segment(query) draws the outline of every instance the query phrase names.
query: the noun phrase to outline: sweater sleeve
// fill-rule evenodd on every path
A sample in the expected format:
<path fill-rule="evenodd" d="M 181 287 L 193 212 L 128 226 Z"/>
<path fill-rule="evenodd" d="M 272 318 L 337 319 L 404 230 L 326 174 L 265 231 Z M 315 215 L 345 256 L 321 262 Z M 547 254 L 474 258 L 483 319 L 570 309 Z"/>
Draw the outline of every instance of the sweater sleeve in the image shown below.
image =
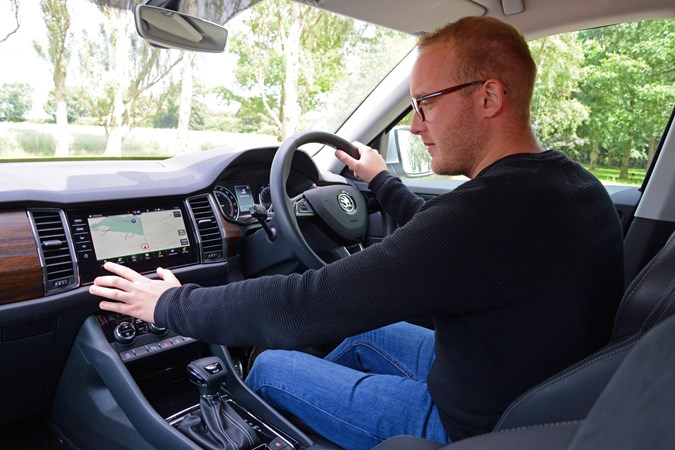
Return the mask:
<path fill-rule="evenodd" d="M 215 287 L 201 287 L 190 284 L 166 291 L 160 298 L 155 310 L 155 319 L 159 325 L 168 327 L 178 333 L 208 342 L 232 346 L 252 346 L 293 349 L 338 341 L 348 336 L 399 321 L 435 315 L 460 314 L 475 308 L 475 300 L 486 287 L 484 271 L 490 271 L 497 258 L 478 259 L 471 254 L 487 255 L 495 247 L 492 239 L 462 239 L 466 233 L 483 235 L 491 225 L 472 214 L 463 214 L 464 220 L 447 221 L 447 217 L 457 216 L 456 209 L 465 209 L 463 202 L 429 202 L 408 223 L 378 244 L 316 270 L 308 270 L 302 274 L 276 275 L 245 280 Z M 452 291 L 448 290 L 448 274 L 452 274 Z"/>
<path fill-rule="evenodd" d="M 399 178 L 392 176 L 388 171 L 382 171 L 371 180 L 369 187 L 376 195 L 380 204 L 385 212 L 394 218 L 398 226 L 402 226 L 408 222 L 424 203 L 424 200 L 408 189 Z"/>

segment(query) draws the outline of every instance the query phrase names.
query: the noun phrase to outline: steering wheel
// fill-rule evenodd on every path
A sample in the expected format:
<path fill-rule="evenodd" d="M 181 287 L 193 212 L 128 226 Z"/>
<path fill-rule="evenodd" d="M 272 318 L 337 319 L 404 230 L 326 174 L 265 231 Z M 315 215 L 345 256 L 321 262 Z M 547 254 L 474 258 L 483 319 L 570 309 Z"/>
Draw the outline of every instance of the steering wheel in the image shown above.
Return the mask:
<path fill-rule="evenodd" d="M 302 145 L 309 143 L 318 143 L 330 146 L 344 151 L 358 160 L 360 154 L 350 142 L 333 134 L 319 131 L 306 131 L 294 135 L 284 141 L 277 151 L 272 163 L 270 178 L 271 195 L 278 229 L 300 261 L 308 268 L 319 268 L 327 264 L 308 244 L 299 227 L 298 218 L 313 220 L 318 218 L 326 225 L 342 244 L 338 243 L 334 237 L 321 233 L 331 244 L 330 252 L 339 257 L 350 255 L 343 243 L 357 243 L 365 236 L 367 224 L 367 206 L 364 197 L 357 188 L 349 184 L 334 184 L 312 188 L 293 198 L 288 197 L 286 186 L 294 153 Z"/>

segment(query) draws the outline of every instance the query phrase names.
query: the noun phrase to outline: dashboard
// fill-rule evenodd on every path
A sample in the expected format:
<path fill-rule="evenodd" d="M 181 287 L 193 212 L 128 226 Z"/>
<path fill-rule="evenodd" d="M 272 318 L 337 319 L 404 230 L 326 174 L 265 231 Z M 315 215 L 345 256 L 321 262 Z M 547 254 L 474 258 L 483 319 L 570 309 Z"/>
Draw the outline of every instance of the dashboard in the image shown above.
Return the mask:
<path fill-rule="evenodd" d="M 3 200 L 0 204 L 0 245 L 11 246 L 16 250 L 0 257 L 0 273 L 16 281 L 4 289 L 3 304 L 60 293 L 91 283 L 95 277 L 103 274 L 102 263 L 110 261 L 126 265 L 142 273 L 152 272 L 158 266 L 173 268 L 222 262 L 239 253 L 241 236 L 259 226 L 248 210 L 255 204 L 261 204 L 272 217 L 270 169 L 276 148 L 267 147 L 250 150 L 220 150 L 174 158 L 164 161 L 45 163 L 15 164 L 0 188 Z M 304 152 L 296 152 L 286 190 L 290 196 L 296 196 L 320 182 L 319 172 L 310 157 Z M 34 174 L 36 170 L 45 172 L 44 177 Z M 24 169 L 33 173 L 20 174 Z"/>
<path fill-rule="evenodd" d="M 246 253 L 260 266 L 270 253 L 260 248 L 261 225 L 249 213 L 250 205 L 261 204 L 273 215 L 271 205 L 270 170 L 277 147 L 245 148 L 231 147 L 211 150 L 158 161 L 90 161 L 7 163 L 0 165 L 0 290 L 0 360 L 0 375 L 6 380 L 16 380 L 0 388 L 0 393 L 7 407 L 0 409 L 0 423 L 44 412 L 51 408 L 75 341 L 92 318 L 114 355 L 131 369 L 140 370 L 140 379 L 149 373 L 148 364 L 158 361 L 167 364 L 203 351 L 203 344 L 128 318 L 102 314 L 98 307 L 98 299 L 88 294 L 88 285 L 105 271 L 101 267 L 106 260 L 129 266 L 141 273 L 151 274 L 159 266 L 172 269 L 183 283 L 197 283 L 205 286 L 221 284 L 245 278 Z M 344 180 L 336 175 L 321 173 L 307 152 L 296 151 L 286 185 L 288 196 L 295 196 L 314 186 Z M 163 365 L 157 373 L 166 373 Z"/>

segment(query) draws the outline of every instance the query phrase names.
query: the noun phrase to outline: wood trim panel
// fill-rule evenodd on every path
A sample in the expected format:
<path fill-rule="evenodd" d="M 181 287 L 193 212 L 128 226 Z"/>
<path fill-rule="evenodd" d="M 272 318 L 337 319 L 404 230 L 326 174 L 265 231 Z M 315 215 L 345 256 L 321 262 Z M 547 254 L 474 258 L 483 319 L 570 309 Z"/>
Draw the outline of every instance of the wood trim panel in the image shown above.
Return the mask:
<path fill-rule="evenodd" d="M 233 256 L 240 253 L 241 249 L 241 228 L 222 219 L 223 226 L 223 230 L 226 236 L 227 248 L 227 256 Z"/>
<path fill-rule="evenodd" d="M 8 211 L 0 213 L 0 304 L 11 303 L 43 296 L 43 285 L 42 272 L 37 249 L 34 237 L 26 211 Z"/>

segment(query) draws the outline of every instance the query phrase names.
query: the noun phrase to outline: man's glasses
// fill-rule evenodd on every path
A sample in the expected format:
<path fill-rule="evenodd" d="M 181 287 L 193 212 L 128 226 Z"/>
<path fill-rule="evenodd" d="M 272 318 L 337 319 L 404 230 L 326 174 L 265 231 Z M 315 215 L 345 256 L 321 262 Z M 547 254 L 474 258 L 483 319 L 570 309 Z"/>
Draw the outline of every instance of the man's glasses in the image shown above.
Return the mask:
<path fill-rule="evenodd" d="M 465 88 L 471 86 L 480 84 L 484 84 L 486 81 L 483 80 L 479 81 L 475 81 L 458 85 L 451 87 L 416 98 L 411 98 L 411 104 L 413 109 L 423 123 L 425 120 L 425 115 L 420 103 L 425 100 L 454 92 Z"/>

